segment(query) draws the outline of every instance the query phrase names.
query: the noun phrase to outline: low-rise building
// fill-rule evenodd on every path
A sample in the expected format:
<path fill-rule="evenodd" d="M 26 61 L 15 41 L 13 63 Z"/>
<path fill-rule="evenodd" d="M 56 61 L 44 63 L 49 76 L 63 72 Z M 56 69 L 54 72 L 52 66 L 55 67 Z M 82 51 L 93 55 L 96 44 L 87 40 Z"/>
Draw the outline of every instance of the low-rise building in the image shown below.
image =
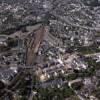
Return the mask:
<path fill-rule="evenodd" d="M 0 69 L 0 81 L 2 81 L 5 85 L 9 85 L 15 77 L 17 75 L 18 71 L 18 69 L 16 68 L 10 67 L 12 68 L 2 69 L 4 68 Z"/>

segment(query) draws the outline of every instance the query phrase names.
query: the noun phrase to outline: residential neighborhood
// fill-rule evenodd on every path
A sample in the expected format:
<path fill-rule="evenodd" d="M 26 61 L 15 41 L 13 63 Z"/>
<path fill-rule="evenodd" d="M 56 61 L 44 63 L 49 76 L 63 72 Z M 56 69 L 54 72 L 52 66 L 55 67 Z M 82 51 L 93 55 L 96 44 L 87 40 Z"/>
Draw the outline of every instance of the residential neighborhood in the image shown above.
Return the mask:
<path fill-rule="evenodd" d="M 0 3 L 0 100 L 100 100 L 100 0 L 1 0 Z"/>

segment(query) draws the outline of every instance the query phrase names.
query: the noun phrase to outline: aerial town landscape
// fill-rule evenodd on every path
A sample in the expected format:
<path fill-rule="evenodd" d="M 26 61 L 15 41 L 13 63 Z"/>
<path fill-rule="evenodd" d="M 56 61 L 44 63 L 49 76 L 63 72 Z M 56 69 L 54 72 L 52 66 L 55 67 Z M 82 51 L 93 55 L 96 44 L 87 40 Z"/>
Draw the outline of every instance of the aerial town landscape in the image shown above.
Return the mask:
<path fill-rule="evenodd" d="M 0 100 L 100 100 L 100 0 L 0 0 Z"/>

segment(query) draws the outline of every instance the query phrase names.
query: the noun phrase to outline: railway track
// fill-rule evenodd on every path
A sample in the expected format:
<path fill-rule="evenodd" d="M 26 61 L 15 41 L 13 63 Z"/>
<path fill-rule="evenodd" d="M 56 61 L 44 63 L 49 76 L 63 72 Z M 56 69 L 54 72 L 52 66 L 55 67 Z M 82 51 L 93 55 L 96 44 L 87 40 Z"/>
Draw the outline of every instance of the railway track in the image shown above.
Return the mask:
<path fill-rule="evenodd" d="M 28 66 L 32 65 L 34 60 L 33 60 L 35 56 L 38 51 L 39 47 L 41 43 L 44 38 L 45 34 L 46 31 L 45 26 L 41 26 L 39 29 L 34 32 L 32 32 L 32 33 L 28 38 L 27 45 L 26 43 L 27 48 L 26 55 L 26 65 L 30 65 Z"/>

